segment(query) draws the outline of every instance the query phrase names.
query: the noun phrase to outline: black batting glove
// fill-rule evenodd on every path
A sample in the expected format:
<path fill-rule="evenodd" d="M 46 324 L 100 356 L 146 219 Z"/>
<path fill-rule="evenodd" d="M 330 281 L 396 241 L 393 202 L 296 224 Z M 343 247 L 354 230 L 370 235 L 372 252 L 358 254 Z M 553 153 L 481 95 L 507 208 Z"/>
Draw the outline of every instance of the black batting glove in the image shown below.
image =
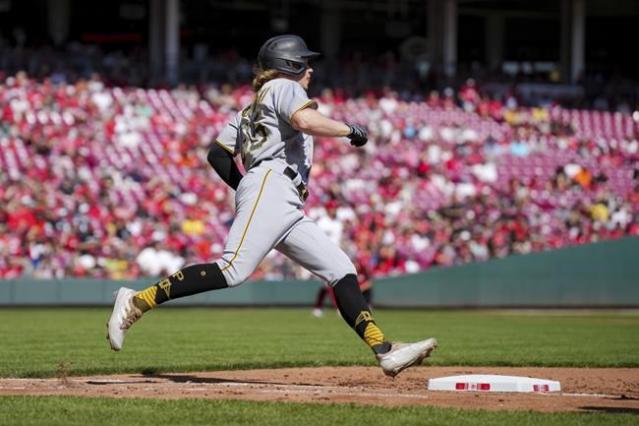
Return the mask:
<path fill-rule="evenodd" d="M 350 124 L 346 123 L 350 129 L 350 134 L 347 136 L 350 140 L 351 145 L 356 147 L 360 147 L 366 144 L 368 140 L 368 136 L 367 131 L 365 127 L 358 124 Z"/>

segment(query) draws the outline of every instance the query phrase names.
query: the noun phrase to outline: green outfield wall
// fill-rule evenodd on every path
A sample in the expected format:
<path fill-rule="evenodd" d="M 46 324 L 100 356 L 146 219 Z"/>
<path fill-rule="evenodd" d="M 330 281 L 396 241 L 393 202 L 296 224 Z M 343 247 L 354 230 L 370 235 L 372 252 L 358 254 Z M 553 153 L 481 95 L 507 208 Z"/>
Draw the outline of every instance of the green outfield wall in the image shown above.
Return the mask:
<path fill-rule="evenodd" d="M 434 268 L 423 273 L 381 279 L 375 282 L 374 299 L 375 306 L 395 307 L 639 307 L 639 238 L 632 237 L 620 240 L 489 261 L 450 268 Z M 18 280 L 0 280 L 0 305 L 110 305 L 114 291 L 122 285 L 141 290 L 153 279 L 130 281 L 116 281 L 88 279 L 41 280 L 23 278 Z M 168 305 L 260 305 L 264 306 L 311 305 L 320 282 L 287 281 L 283 282 L 261 281 L 247 283 L 235 288 L 206 293 L 183 299 L 172 301 Z"/>

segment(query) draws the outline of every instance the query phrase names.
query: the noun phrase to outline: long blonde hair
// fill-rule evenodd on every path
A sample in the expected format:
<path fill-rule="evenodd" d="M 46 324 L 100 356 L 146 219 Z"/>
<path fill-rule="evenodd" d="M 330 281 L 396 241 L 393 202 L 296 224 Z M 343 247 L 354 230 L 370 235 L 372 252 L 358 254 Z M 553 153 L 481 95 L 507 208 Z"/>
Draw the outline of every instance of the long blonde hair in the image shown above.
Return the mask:
<path fill-rule="evenodd" d="M 262 87 L 265 83 L 278 77 L 280 74 L 277 70 L 269 69 L 263 70 L 265 69 L 255 69 L 255 76 L 252 82 L 253 89 L 257 93 Z"/>

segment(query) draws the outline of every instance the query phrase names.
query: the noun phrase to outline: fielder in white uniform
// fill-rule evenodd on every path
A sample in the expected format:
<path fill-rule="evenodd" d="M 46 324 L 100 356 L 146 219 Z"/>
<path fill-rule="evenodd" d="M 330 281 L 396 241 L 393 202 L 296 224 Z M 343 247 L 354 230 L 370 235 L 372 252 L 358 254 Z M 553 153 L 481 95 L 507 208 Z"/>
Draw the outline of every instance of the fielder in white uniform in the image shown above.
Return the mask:
<path fill-rule="evenodd" d="M 187 266 L 140 292 L 125 288 L 118 289 L 112 315 L 107 325 L 110 347 L 118 352 L 122 347 L 126 330 L 147 311 L 166 301 L 207 291 L 236 286 L 244 282 L 272 249 L 276 249 L 304 267 L 333 287 L 338 308 L 344 319 L 371 348 L 385 374 L 394 376 L 404 369 L 421 362 L 438 344 L 433 338 L 410 344 L 390 343 L 376 324 L 358 286 L 355 267 L 345 253 L 311 220 L 304 213 L 303 206 L 307 196 L 313 153 L 313 136 L 348 137 L 352 145 L 358 147 L 367 143 L 367 132 L 361 125 L 338 122 L 316 112 L 317 104 L 306 95 L 313 70 L 308 61 L 320 54 L 309 50 L 301 38 L 294 35 L 282 35 L 267 40 L 259 51 L 257 72 L 253 84 L 256 94 L 254 101 L 231 120 L 218 136 L 208 155 L 208 161 L 224 181 L 235 190 L 236 215 L 228 236 L 222 257 L 217 262 Z M 243 176 L 232 159 L 240 154 L 246 172 Z"/>

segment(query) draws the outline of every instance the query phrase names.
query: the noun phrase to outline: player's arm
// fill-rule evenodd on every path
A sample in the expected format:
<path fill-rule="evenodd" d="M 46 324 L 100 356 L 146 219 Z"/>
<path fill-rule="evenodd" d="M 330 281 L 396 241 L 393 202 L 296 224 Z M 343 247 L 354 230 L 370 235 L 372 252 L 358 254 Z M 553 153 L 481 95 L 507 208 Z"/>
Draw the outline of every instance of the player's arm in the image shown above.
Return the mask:
<path fill-rule="evenodd" d="M 350 127 L 346 124 L 329 118 L 324 116 L 316 110 L 311 108 L 304 108 L 294 113 L 290 120 L 292 125 L 295 129 L 310 135 L 324 137 L 347 137 L 351 132 Z"/>
<path fill-rule="evenodd" d="M 290 120 L 292 126 L 297 130 L 310 135 L 324 137 L 347 137 L 351 140 L 351 144 L 355 146 L 363 146 L 367 141 L 367 132 L 365 128 L 356 124 L 349 124 L 334 120 L 324 116 L 313 108 L 304 108 L 295 112 Z"/>
<path fill-rule="evenodd" d="M 207 160 L 223 181 L 232 188 L 236 190 L 243 176 L 239 170 L 235 162 L 233 153 L 229 151 L 222 145 L 216 142 L 212 144 L 207 156 Z"/>
<path fill-rule="evenodd" d="M 240 172 L 234 159 L 237 149 L 239 130 L 239 112 L 225 126 L 211 145 L 207 156 L 207 160 L 223 181 L 232 188 L 236 190 L 243 175 Z"/>

